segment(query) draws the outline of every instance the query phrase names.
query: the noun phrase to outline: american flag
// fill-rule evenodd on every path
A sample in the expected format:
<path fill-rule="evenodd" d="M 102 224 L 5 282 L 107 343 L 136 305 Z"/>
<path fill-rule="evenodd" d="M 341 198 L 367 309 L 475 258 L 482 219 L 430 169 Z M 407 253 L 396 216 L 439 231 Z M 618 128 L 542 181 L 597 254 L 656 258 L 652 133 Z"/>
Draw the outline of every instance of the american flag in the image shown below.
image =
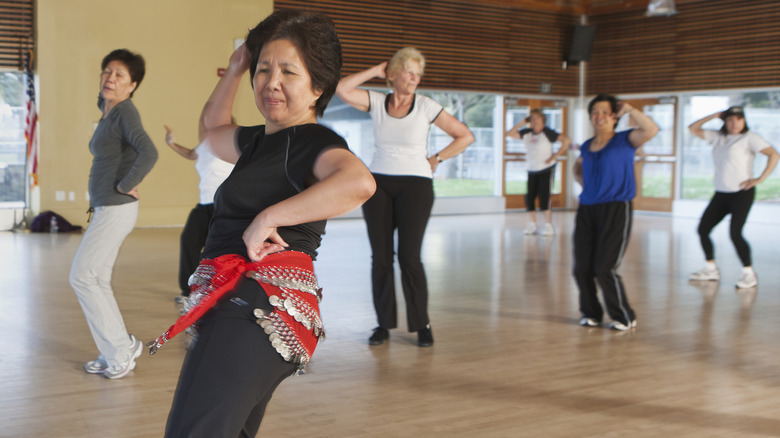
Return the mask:
<path fill-rule="evenodd" d="M 25 59 L 27 90 L 27 114 L 25 128 L 25 136 L 27 143 L 27 162 L 28 172 L 30 176 L 30 188 L 38 186 L 38 141 L 36 133 L 38 120 L 36 104 L 36 97 L 34 77 L 32 69 L 33 52 L 31 48 L 27 53 Z"/>

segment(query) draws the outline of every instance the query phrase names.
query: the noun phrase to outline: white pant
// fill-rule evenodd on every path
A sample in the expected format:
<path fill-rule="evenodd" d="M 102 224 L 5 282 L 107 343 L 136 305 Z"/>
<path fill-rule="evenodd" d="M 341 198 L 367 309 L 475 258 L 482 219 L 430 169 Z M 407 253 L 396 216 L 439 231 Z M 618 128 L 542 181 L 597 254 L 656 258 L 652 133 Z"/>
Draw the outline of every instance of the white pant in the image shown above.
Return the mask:
<path fill-rule="evenodd" d="M 121 363 L 123 354 L 129 350 L 131 342 L 111 287 L 112 271 L 122 243 L 135 226 L 138 214 L 138 201 L 115 206 L 95 207 L 92 219 L 83 236 L 72 263 L 69 280 L 82 308 L 98 350 L 110 366 Z"/>

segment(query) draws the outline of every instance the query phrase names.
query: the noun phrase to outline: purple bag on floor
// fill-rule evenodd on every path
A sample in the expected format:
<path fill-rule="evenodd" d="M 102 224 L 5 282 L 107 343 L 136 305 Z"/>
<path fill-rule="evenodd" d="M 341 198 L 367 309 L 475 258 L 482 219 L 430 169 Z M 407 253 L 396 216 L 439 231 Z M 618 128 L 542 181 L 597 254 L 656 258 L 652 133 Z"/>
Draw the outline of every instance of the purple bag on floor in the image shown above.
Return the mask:
<path fill-rule="evenodd" d="M 53 232 L 52 227 L 56 224 L 56 232 L 73 232 L 82 230 L 81 226 L 72 225 L 63 217 L 52 211 L 45 211 L 36 216 L 31 222 L 30 229 L 33 232 Z"/>

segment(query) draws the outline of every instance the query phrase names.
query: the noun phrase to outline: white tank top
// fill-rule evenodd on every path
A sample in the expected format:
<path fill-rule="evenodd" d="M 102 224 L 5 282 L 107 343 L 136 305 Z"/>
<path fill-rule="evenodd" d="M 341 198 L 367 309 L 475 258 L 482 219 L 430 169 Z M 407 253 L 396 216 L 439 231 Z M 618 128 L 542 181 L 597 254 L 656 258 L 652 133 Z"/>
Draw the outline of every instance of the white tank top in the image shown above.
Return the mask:
<path fill-rule="evenodd" d="M 217 189 L 232 171 L 234 165 L 217 158 L 213 153 L 208 143 L 208 140 L 205 140 L 195 148 L 197 156 L 195 167 L 200 179 L 199 184 L 199 204 L 212 204 L 214 201 L 214 195 Z"/>

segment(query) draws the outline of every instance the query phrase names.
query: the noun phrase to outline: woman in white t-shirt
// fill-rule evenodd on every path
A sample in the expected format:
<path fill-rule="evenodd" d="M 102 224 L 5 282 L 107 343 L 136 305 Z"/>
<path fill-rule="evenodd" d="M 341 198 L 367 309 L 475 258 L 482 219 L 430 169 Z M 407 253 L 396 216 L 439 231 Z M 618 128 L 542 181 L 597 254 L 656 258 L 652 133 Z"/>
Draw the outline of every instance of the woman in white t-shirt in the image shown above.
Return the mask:
<path fill-rule="evenodd" d="M 535 234 L 538 229 L 536 215 L 536 199 L 539 198 L 538 210 L 544 213 L 546 222 L 540 234 L 544 236 L 554 236 L 555 230 L 551 221 L 550 200 L 555 168 L 557 163 L 557 158 L 565 154 L 571 142 L 569 138 L 545 126 L 546 117 L 540 108 L 535 108 L 530 111 L 529 116 L 506 132 L 506 136 L 524 142 L 526 147 L 526 159 L 528 170 L 526 202 L 526 208 L 530 215 L 530 220 L 524 234 Z M 558 151 L 553 154 L 553 144 L 559 141 L 561 145 Z"/>
<path fill-rule="evenodd" d="M 200 263 L 201 253 L 205 244 L 209 225 L 214 213 L 214 196 L 217 189 L 232 171 L 234 165 L 222 160 L 215 156 L 206 137 L 195 148 L 191 149 L 176 143 L 174 135 L 171 129 L 165 124 L 166 136 L 166 144 L 174 151 L 184 158 L 195 161 L 195 167 L 199 177 L 199 202 L 190 212 L 180 236 L 180 260 L 178 280 L 181 293 L 176 298 L 176 302 L 183 303 L 185 298 L 190 295 L 189 279 Z"/>
<path fill-rule="evenodd" d="M 474 140 L 474 136 L 466 126 L 444 110 L 441 105 L 429 98 L 415 94 L 424 70 L 425 59 L 417 49 L 408 47 L 399 50 L 389 61 L 343 78 L 338 85 L 337 94 L 343 101 L 359 110 L 369 112 L 373 120 L 375 144 L 373 158 L 369 167 L 377 183 L 377 190 L 373 197 L 362 206 L 372 250 L 372 285 L 375 308 L 379 325 L 369 339 L 369 345 L 379 345 L 389 338 L 389 329 L 397 327 L 397 312 L 394 281 L 394 231 L 398 230 L 398 255 L 406 307 L 408 331 L 418 333 L 418 345 L 422 347 L 432 346 L 433 340 L 427 309 L 428 294 L 426 277 L 420 255 L 423 237 L 434 200 L 432 178 L 438 164 L 463 152 Z M 431 123 L 436 125 L 454 139 L 448 146 L 434 154 L 428 154 L 427 139 Z M 388 94 L 356 88 L 372 78 L 384 78 L 394 91 Z"/>
<path fill-rule="evenodd" d="M 755 186 L 764 181 L 773 171 L 780 156 L 772 146 L 757 134 L 749 132 L 742 107 L 732 106 L 725 111 L 712 114 L 697 121 L 689 126 L 691 133 L 712 145 L 715 171 L 714 182 L 716 192 L 703 214 L 698 227 L 698 231 L 706 260 L 705 267 L 689 276 L 691 280 L 720 280 L 720 274 L 714 259 L 714 248 L 709 236 L 712 229 L 730 213 L 731 217 L 730 236 L 743 266 L 742 274 L 735 287 L 742 289 L 757 287 L 757 278 L 752 266 L 750 246 L 742 235 L 742 230 L 755 197 Z M 753 164 L 756 153 L 761 153 L 768 156 L 766 168 L 758 178 L 753 178 Z M 723 127 L 718 131 L 701 129 L 704 124 L 717 117 L 724 121 Z"/>

